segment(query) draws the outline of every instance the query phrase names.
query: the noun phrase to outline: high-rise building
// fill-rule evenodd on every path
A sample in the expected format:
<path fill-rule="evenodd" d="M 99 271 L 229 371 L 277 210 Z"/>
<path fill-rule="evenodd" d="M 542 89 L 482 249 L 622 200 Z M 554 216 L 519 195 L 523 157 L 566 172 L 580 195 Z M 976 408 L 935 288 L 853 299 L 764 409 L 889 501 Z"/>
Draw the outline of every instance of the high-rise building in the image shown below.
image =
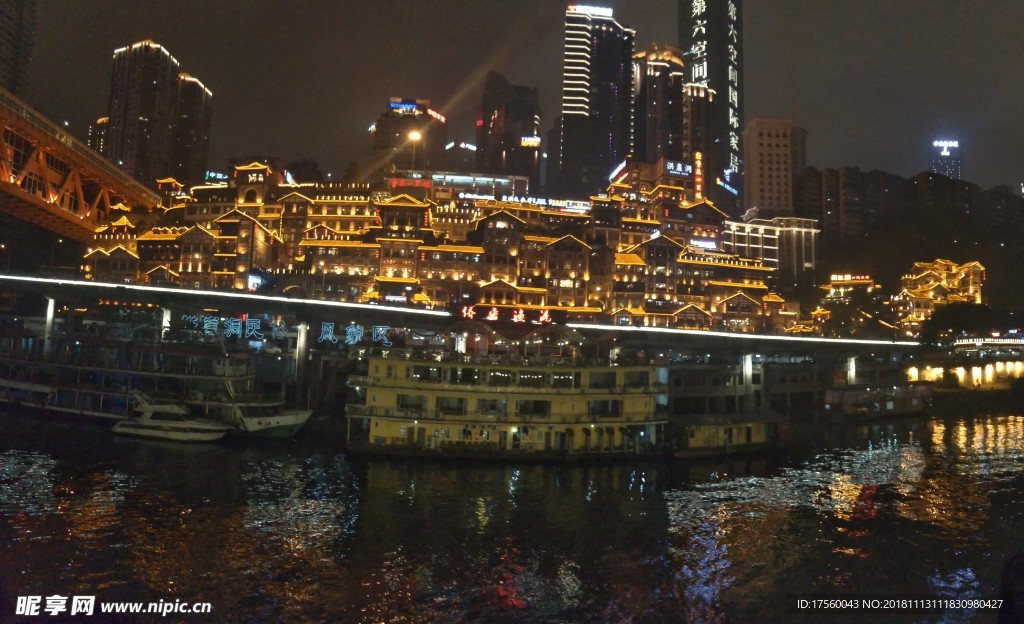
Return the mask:
<path fill-rule="evenodd" d="M 759 118 L 750 121 L 743 134 L 744 158 L 746 170 L 743 178 L 745 205 L 748 209 L 756 208 L 758 218 L 769 219 L 778 216 L 792 216 L 794 211 L 794 187 L 796 179 L 806 167 L 806 130 L 793 126 L 791 120 Z"/>
<path fill-rule="evenodd" d="M 36 0 L 3 0 L 0 4 L 0 85 L 15 95 L 23 97 L 27 86 L 29 64 L 33 49 L 36 12 Z"/>
<path fill-rule="evenodd" d="M 683 160 L 683 127 L 685 72 L 681 52 L 675 48 L 652 45 L 650 50 L 639 52 L 634 55 L 634 146 L 633 150 L 634 158 L 650 164 L 661 158 L 678 161 Z"/>
<path fill-rule="evenodd" d="M 743 127 L 743 67 L 742 0 L 679 0 L 679 48 L 685 53 L 688 70 L 688 82 L 708 87 L 717 94 L 714 100 L 714 151 L 703 155 L 707 177 L 711 182 L 721 178 L 728 188 L 713 184 L 708 184 L 709 198 L 736 216 L 741 208 L 740 198 L 729 190 L 743 189 L 742 177 L 744 173 L 741 135 Z"/>
<path fill-rule="evenodd" d="M 491 71 L 487 76 L 480 106 L 480 116 L 477 120 L 476 171 L 483 172 L 524 176 L 530 178 L 531 188 L 538 188 L 541 146 L 539 97 L 536 88 L 513 85 L 501 74 Z"/>
<path fill-rule="evenodd" d="M 106 150 L 107 136 L 107 132 L 109 124 L 109 118 L 104 116 L 99 118 L 93 123 L 88 126 L 87 145 L 99 154 L 104 154 Z"/>
<path fill-rule="evenodd" d="M 162 46 L 149 39 L 115 50 L 109 103 L 109 118 L 105 156 L 144 184 L 154 184 L 155 180 L 171 174 L 170 159 L 173 147 L 173 133 L 179 62 Z"/>
<path fill-rule="evenodd" d="M 181 182 L 202 182 L 207 160 L 211 93 L 198 80 L 179 71 L 179 63 L 166 48 L 148 39 L 114 51 L 106 141 L 104 155 L 143 183 L 152 186 L 157 179 L 170 176 L 183 178 Z"/>
<path fill-rule="evenodd" d="M 388 108 L 370 128 L 371 136 L 371 171 L 386 172 L 390 169 L 437 170 L 443 168 L 444 149 L 447 143 L 447 124 L 444 116 L 431 108 L 429 100 L 407 99 L 391 97 Z"/>
<path fill-rule="evenodd" d="M 559 181 L 562 193 L 579 196 L 602 191 L 607 186 L 609 174 L 632 153 L 633 68 L 632 61 L 635 31 L 620 24 L 614 19 L 612 9 L 592 6 L 571 5 L 566 9 L 562 114 L 562 128 L 560 144 Z"/>
<path fill-rule="evenodd" d="M 961 150 L 958 140 L 941 139 L 933 141 L 931 155 L 929 161 L 929 171 L 949 178 L 955 180 L 961 180 Z"/>
<path fill-rule="evenodd" d="M 212 93 L 197 79 L 185 73 L 180 73 L 177 82 L 176 121 L 174 131 L 174 150 L 173 175 L 180 182 L 188 184 L 198 184 L 205 180 L 208 161 Z"/>
<path fill-rule="evenodd" d="M 707 171 L 704 160 L 714 154 L 714 106 L 715 92 L 707 87 L 690 83 L 684 86 L 682 105 L 682 160 L 696 169 L 699 160 L 702 171 Z M 739 190 L 732 185 L 738 182 L 738 176 L 734 177 L 727 171 L 728 177 L 723 180 L 720 176 L 708 177 L 706 181 L 707 185 L 713 184 L 725 190 L 738 200 Z M 722 194 L 716 190 L 712 195 L 702 194 L 709 197 L 717 197 Z"/>

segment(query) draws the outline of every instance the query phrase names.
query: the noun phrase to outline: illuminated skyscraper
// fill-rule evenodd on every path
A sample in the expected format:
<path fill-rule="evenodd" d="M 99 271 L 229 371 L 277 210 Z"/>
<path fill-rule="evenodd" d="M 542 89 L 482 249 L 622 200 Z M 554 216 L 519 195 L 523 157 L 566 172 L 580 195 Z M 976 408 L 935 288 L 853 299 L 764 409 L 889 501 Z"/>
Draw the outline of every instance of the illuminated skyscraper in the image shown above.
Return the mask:
<path fill-rule="evenodd" d="M 620 24 L 614 19 L 612 9 L 571 4 L 566 10 L 561 140 L 560 145 L 559 181 L 562 191 L 571 195 L 586 195 L 604 190 L 613 169 L 630 155 L 632 148 L 633 68 L 632 61 L 635 31 Z"/>
<path fill-rule="evenodd" d="M 931 155 L 929 161 L 929 170 L 933 173 L 945 176 L 951 179 L 957 180 L 961 180 L 961 151 L 958 140 L 954 140 L 942 139 L 933 141 Z"/>
<path fill-rule="evenodd" d="M 0 85 L 15 95 L 23 98 L 27 84 L 29 64 L 33 48 L 36 12 L 36 0 L 3 0 L 0 4 Z"/>
<path fill-rule="evenodd" d="M 109 122 L 109 118 L 105 116 L 99 118 L 88 127 L 87 144 L 92 149 L 101 154 L 105 154 L 107 139 L 107 133 Z"/>
<path fill-rule="evenodd" d="M 744 126 L 742 8 L 742 0 L 679 0 L 679 46 L 686 56 L 685 61 L 688 68 L 688 82 L 709 87 L 717 94 L 714 100 L 714 153 L 704 155 L 707 177 L 711 181 L 721 178 L 733 189 L 743 189 L 742 132 Z M 735 216 L 741 207 L 738 197 L 725 188 L 716 184 L 708 184 L 709 197 Z"/>
<path fill-rule="evenodd" d="M 178 75 L 174 136 L 174 158 L 172 175 L 180 182 L 187 184 L 196 184 L 204 182 L 208 161 L 212 93 L 197 79 L 184 73 Z"/>
<path fill-rule="evenodd" d="M 634 157 L 648 163 L 656 162 L 660 157 L 677 161 L 683 160 L 683 150 L 685 70 L 680 50 L 669 47 L 659 47 L 655 45 L 649 50 L 637 53 L 634 57 L 634 84 L 636 89 L 634 112 Z"/>
<path fill-rule="evenodd" d="M 201 182 L 207 160 L 211 93 L 196 79 L 179 71 L 179 63 L 166 48 L 149 39 L 115 50 L 114 54 L 104 155 L 144 184 L 154 186 L 157 179 L 170 176 L 177 177 L 182 182 Z"/>

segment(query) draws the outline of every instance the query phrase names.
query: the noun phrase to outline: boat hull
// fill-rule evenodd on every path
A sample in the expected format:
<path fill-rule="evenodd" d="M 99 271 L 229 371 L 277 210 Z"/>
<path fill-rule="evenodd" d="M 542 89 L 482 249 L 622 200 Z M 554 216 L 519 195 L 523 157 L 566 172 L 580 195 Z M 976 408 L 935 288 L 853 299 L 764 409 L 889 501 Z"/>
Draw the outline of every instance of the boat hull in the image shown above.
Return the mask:
<path fill-rule="evenodd" d="M 112 432 L 118 434 L 153 439 L 186 442 L 214 442 L 222 439 L 227 433 L 227 428 L 192 425 L 185 427 L 177 427 L 145 422 L 136 422 L 129 420 L 125 420 L 114 425 Z"/>
<path fill-rule="evenodd" d="M 312 414 L 312 410 L 290 410 L 274 416 L 245 417 L 241 418 L 241 425 L 231 430 L 231 434 L 244 437 L 271 438 L 276 439 L 292 438 L 304 426 Z"/>

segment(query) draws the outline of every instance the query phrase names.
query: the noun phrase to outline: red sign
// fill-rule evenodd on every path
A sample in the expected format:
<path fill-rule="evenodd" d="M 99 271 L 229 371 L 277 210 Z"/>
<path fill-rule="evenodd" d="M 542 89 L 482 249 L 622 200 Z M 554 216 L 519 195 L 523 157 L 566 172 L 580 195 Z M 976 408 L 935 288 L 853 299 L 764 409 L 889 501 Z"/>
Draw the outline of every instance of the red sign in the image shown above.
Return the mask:
<path fill-rule="evenodd" d="M 698 152 L 694 152 L 694 182 L 695 200 L 703 200 L 703 160 L 702 153 Z"/>

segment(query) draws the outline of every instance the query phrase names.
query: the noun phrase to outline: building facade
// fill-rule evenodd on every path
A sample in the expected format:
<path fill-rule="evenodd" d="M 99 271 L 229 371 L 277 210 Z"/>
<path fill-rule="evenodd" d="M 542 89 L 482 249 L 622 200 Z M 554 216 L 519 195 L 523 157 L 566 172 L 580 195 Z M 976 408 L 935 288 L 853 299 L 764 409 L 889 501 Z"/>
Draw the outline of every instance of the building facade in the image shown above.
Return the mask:
<path fill-rule="evenodd" d="M 511 84 L 503 75 L 492 71 L 488 73 L 480 105 L 480 115 L 477 120 L 476 172 L 523 176 L 529 178 L 531 188 L 539 188 L 541 141 L 540 131 L 541 115 L 538 92 L 535 88 Z"/>
<path fill-rule="evenodd" d="M 802 274 L 813 271 L 817 268 L 819 227 L 816 220 L 793 217 L 776 217 L 772 219 L 753 219 L 749 221 L 725 221 L 721 238 L 722 249 L 741 256 L 761 259 L 766 266 L 776 269 L 789 280 L 797 280 Z"/>
<path fill-rule="evenodd" d="M 679 161 L 684 159 L 683 113 L 684 109 L 685 70 L 682 59 L 682 52 L 674 48 L 652 45 L 651 49 L 636 53 L 633 63 L 635 97 L 634 110 L 634 158 L 650 163 L 655 162 L 660 158 Z"/>
<path fill-rule="evenodd" d="M 371 142 L 371 163 L 369 169 L 376 174 L 384 174 L 400 169 L 409 170 L 444 169 L 444 156 L 447 143 L 447 120 L 442 114 L 431 108 L 429 100 L 392 97 L 386 110 L 370 128 Z"/>
<path fill-rule="evenodd" d="M 207 172 L 212 109 L 212 92 L 197 79 L 182 72 L 178 77 L 175 114 L 174 147 L 171 176 L 185 184 L 197 184 L 203 182 Z"/>
<path fill-rule="evenodd" d="M 746 168 L 744 174 L 744 201 L 747 209 L 756 209 L 756 217 L 768 219 L 779 216 L 792 216 L 794 212 L 794 192 L 795 180 L 806 167 L 806 130 L 793 126 L 790 120 L 760 118 L 751 120 L 743 133 Z"/>
<path fill-rule="evenodd" d="M 614 168 L 631 154 L 633 142 L 633 55 L 635 31 L 620 24 L 615 20 L 611 9 L 571 4 L 566 11 L 561 135 L 560 139 L 558 183 L 564 195 L 584 197 L 604 190 Z"/>
<path fill-rule="evenodd" d="M 955 180 L 961 180 L 961 148 L 958 140 L 939 139 L 932 142 L 929 160 L 929 171 L 936 174 Z"/>
<path fill-rule="evenodd" d="M 33 51 L 36 16 L 36 0 L 5 0 L 0 6 L 0 86 L 19 97 L 24 97 L 29 77 L 29 66 Z"/>
<path fill-rule="evenodd" d="M 760 260 L 722 251 L 716 247 L 726 215 L 709 202 L 688 200 L 685 180 L 663 168 L 657 175 L 647 164 L 636 164 L 596 203 L 545 200 L 542 204 L 524 197 L 441 199 L 437 192 L 418 198 L 402 192 L 402 187 L 285 182 L 268 164 L 237 165 L 229 182 L 196 186 L 186 191 L 171 180 L 163 180 L 168 192 L 163 214 L 125 214 L 126 220 L 98 230 L 93 250 L 82 265 L 89 278 L 137 282 L 177 281 L 190 287 L 257 288 L 265 280 L 275 281 L 279 293 L 294 289 L 346 301 L 383 301 L 457 309 L 468 320 L 499 319 L 512 323 L 554 318 L 637 325 L 749 331 L 778 331 L 782 299 L 770 292 L 764 280 L 775 271 Z"/>
<path fill-rule="evenodd" d="M 180 72 L 180 64 L 167 49 L 151 40 L 145 40 L 114 51 L 104 155 L 142 183 L 155 187 L 157 179 L 172 176 L 180 178 L 182 182 L 197 183 L 202 181 L 207 163 L 211 92 L 192 76 Z"/>
<path fill-rule="evenodd" d="M 733 189 L 742 191 L 744 174 L 742 136 L 744 125 L 742 6 L 742 0 L 679 0 L 679 48 L 684 52 L 689 70 L 688 82 L 709 88 L 717 94 L 713 101 L 714 151 L 704 154 L 709 177 L 713 181 L 720 178 Z M 741 198 L 718 185 L 709 188 L 709 197 L 735 218 L 742 207 Z"/>

